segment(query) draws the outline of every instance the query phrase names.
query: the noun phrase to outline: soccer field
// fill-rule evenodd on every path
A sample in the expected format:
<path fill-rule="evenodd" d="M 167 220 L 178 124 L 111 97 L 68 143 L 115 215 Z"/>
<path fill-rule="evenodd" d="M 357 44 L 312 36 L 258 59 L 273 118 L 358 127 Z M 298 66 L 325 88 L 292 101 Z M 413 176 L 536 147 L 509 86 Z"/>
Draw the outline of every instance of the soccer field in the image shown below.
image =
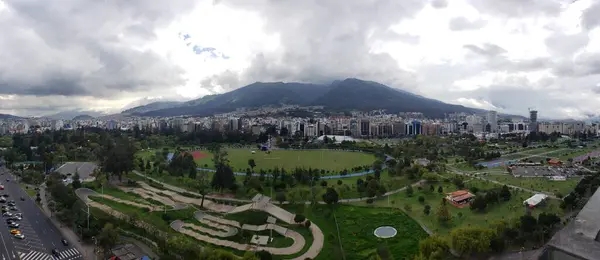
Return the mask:
<path fill-rule="evenodd" d="M 297 167 L 321 169 L 331 171 L 340 171 L 346 169 L 351 172 L 351 168 L 359 166 L 370 165 L 375 161 L 375 157 L 370 154 L 359 152 L 336 151 L 330 150 L 274 150 L 268 153 L 257 150 L 254 154 L 249 149 L 227 149 L 228 157 L 231 166 L 236 171 L 244 171 L 249 167 L 248 160 L 253 158 L 256 164 L 255 171 L 262 169 L 267 170 L 272 169 L 276 167 L 283 168 L 289 171 Z M 201 151 L 201 153 L 206 154 L 205 158 L 200 158 L 196 160 L 199 167 L 203 167 L 214 168 L 212 160 L 212 154 L 207 151 Z"/>

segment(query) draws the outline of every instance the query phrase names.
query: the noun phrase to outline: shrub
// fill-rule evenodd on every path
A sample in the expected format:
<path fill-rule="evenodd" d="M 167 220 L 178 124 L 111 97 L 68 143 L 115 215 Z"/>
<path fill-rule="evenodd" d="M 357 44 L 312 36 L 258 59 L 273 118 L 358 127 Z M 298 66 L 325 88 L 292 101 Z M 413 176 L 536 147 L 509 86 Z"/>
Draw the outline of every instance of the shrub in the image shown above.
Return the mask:
<path fill-rule="evenodd" d="M 418 199 L 418 200 L 420 203 L 424 203 L 425 202 L 425 198 L 423 196 L 419 196 Z"/>
<path fill-rule="evenodd" d="M 296 216 L 295 214 L 294 221 L 294 222 L 299 223 L 303 222 L 306 218 L 304 215 L 298 214 Z"/>
<path fill-rule="evenodd" d="M 371 198 L 370 198 L 366 200 L 367 205 L 368 204 L 371 204 L 375 201 Z"/>
<path fill-rule="evenodd" d="M 311 224 L 311 223 L 312 222 L 307 220 L 304 224 L 304 225 L 306 228 L 310 228 Z"/>

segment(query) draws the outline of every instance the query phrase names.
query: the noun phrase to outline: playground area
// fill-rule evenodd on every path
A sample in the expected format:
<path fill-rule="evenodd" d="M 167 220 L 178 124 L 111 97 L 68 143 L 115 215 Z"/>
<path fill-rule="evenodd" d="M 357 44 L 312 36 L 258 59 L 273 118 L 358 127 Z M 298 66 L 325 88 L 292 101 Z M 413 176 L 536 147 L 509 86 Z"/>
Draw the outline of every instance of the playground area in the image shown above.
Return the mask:
<path fill-rule="evenodd" d="M 116 188 L 128 196 L 118 196 L 118 191 L 111 194 L 100 194 L 93 190 L 85 188 L 76 189 L 76 195 L 90 206 L 101 210 L 117 218 L 126 219 L 130 218 L 131 212 L 145 212 L 149 215 L 164 212 L 180 212 L 180 215 L 193 212 L 192 216 L 182 219 L 173 219 L 168 225 L 172 231 L 180 233 L 202 242 L 241 251 L 266 251 L 275 256 L 281 256 L 285 259 L 293 259 L 302 260 L 308 258 L 313 259 L 317 257 L 323 247 L 324 237 L 318 226 L 306 219 L 297 222 L 293 213 L 271 203 L 271 198 L 258 194 L 252 201 L 244 204 L 240 203 L 223 204 L 208 198 L 203 199 L 193 194 L 185 196 L 173 190 L 156 188 L 146 182 L 139 182 L 136 187 L 117 186 Z M 259 212 L 267 216 L 259 221 L 263 223 L 246 224 L 236 220 L 232 220 L 230 216 L 235 216 L 247 212 Z M 137 226 L 147 229 L 156 229 L 149 217 L 137 222 Z M 160 222 L 160 226 L 166 225 Z"/>

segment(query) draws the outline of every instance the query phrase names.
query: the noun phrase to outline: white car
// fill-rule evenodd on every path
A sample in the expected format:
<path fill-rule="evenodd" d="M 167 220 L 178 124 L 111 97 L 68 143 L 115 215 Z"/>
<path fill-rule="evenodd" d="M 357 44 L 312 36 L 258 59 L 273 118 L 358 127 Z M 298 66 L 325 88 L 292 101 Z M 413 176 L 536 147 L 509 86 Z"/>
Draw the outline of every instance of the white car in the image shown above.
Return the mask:
<path fill-rule="evenodd" d="M 11 217 L 13 214 L 9 212 L 6 212 L 2 214 L 4 215 L 2 216 L 7 217 Z"/>
<path fill-rule="evenodd" d="M 25 237 L 23 234 L 19 233 L 17 234 L 15 234 L 14 237 L 20 239 L 24 239 Z"/>

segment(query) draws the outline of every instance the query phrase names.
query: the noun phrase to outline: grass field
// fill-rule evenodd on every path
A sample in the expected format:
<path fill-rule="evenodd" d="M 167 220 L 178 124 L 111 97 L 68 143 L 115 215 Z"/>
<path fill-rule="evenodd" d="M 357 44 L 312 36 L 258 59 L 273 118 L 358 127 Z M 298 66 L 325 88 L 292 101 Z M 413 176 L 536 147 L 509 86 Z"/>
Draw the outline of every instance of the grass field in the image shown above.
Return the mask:
<path fill-rule="evenodd" d="M 371 165 L 375 159 L 373 155 L 357 152 L 334 151 L 320 150 L 275 150 L 268 153 L 257 151 L 254 155 L 248 149 L 228 149 L 228 157 L 231 165 L 235 171 L 243 171 L 249 168 L 248 163 L 248 159 L 254 159 L 256 164 L 255 170 L 263 169 L 268 170 L 276 167 L 283 168 L 290 170 L 297 167 L 321 169 L 338 172 L 346 169 L 350 170 L 353 167 L 367 165 Z M 210 156 L 195 161 L 199 166 L 204 167 L 213 168 L 212 156 L 209 152 L 202 151 Z"/>
<path fill-rule="evenodd" d="M 504 183 L 528 189 L 539 191 L 552 193 L 556 194 L 559 193 L 564 196 L 574 189 L 574 188 L 581 179 L 577 177 L 569 179 L 565 181 L 552 181 L 546 178 L 518 178 L 511 175 L 505 174 L 497 174 L 493 175 L 486 175 L 485 178 L 495 180 Z"/>
<path fill-rule="evenodd" d="M 321 205 L 289 205 L 285 208 L 297 214 L 302 214 L 319 226 L 325 237 L 324 248 L 316 259 L 343 259 L 342 254 L 348 259 L 368 259 L 370 255 L 376 254 L 376 250 L 381 246 L 387 247 L 394 259 L 411 259 L 418 251 L 418 242 L 427 236 L 417 223 L 401 211 L 396 209 L 371 208 L 342 205 L 338 205 L 333 212 L 329 206 Z M 385 240 L 376 237 L 372 234 L 376 228 L 384 225 L 393 227 L 399 232 L 395 237 Z M 336 218 L 339 229 L 339 236 L 336 226 Z M 335 210 L 335 219 L 333 213 Z"/>
<path fill-rule="evenodd" d="M 448 209 L 452 215 L 452 219 L 449 224 L 442 224 L 438 221 L 436 213 L 439 206 L 446 192 L 456 191 L 458 189 L 452 183 L 436 183 L 434 192 L 429 192 L 429 184 L 424 186 L 422 190 L 414 188 L 414 194 L 410 197 L 404 192 L 392 195 L 389 200 L 385 199 L 375 201 L 373 205 L 369 206 L 364 202 L 354 204 L 375 208 L 397 208 L 405 210 L 408 204 L 409 209 L 407 213 L 416 220 L 427 227 L 433 232 L 443 234 L 448 234 L 452 228 L 470 226 L 477 226 L 486 227 L 498 220 L 503 220 L 508 221 L 516 219 L 525 214 L 525 209 L 522 202 L 534 194 L 522 191 L 511 190 L 512 196 L 511 200 L 494 205 L 488 206 L 484 213 L 472 212 L 469 207 L 460 209 L 448 204 Z M 533 210 L 534 215 L 544 212 L 553 212 L 559 215 L 562 215 L 558 200 L 550 200 L 548 204 L 543 208 Z M 474 179 L 465 183 L 467 188 L 477 187 L 479 190 L 500 187 L 490 182 L 482 181 Z M 431 206 L 431 214 L 425 215 L 423 210 L 426 204 Z M 421 195 L 425 198 L 424 203 L 420 203 L 418 199 Z M 443 193 L 441 194 L 436 190 L 442 185 Z"/>
<path fill-rule="evenodd" d="M 352 167 L 371 165 L 375 160 L 374 156 L 366 153 L 328 150 L 273 150 L 269 154 L 259 151 L 253 154 L 249 149 L 227 149 L 230 166 L 236 171 L 243 172 L 249 167 L 248 162 L 249 159 L 254 159 L 256 164 L 255 171 L 262 170 L 271 170 L 276 167 L 283 168 L 287 170 L 291 170 L 297 167 L 319 169 L 330 171 L 330 174 L 337 174 L 346 168 L 350 172 Z M 212 154 L 208 151 L 201 151 L 204 157 L 195 160 L 199 167 L 214 168 L 212 160 Z M 148 150 L 138 153 L 139 157 L 147 159 L 154 155 L 157 150 Z"/>

